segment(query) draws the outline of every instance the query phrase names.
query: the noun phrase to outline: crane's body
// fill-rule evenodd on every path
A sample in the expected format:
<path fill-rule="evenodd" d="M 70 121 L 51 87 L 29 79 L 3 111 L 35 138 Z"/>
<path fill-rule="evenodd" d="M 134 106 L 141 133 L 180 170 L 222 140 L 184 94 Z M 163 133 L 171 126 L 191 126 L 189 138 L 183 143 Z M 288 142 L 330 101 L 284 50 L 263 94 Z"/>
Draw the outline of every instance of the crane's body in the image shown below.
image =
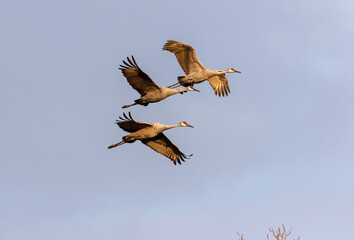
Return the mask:
<path fill-rule="evenodd" d="M 181 88 L 174 88 L 164 87 L 160 87 L 160 88 L 153 90 L 149 91 L 145 94 L 141 96 L 142 97 L 134 101 L 140 102 L 138 103 L 142 105 L 146 104 L 158 102 L 170 96 L 174 95 L 178 93 L 183 93 L 187 91 L 194 91 L 187 87 Z"/>
<path fill-rule="evenodd" d="M 166 44 L 163 46 L 163 50 L 166 50 L 174 53 L 181 67 L 186 75 L 178 77 L 178 83 L 171 86 L 172 87 L 180 85 L 183 86 L 192 86 L 196 83 L 200 83 L 208 79 L 208 81 L 214 90 L 216 95 L 221 96 L 227 96 L 230 91 L 227 80 L 224 73 L 231 73 L 235 72 L 240 73 L 232 68 L 225 70 L 214 70 L 204 67 L 199 60 L 197 56 L 193 47 L 183 43 L 171 40 L 168 40 Z"/>
<path fill-rule="evenodd" d="M 140 69 L 135 60 L 133 56 L 131 61 L 128 57 L 127 59 L 128 63 L 123 60 L 124 65 L 119 65 L 122 67 L 118 69 L 120 69 L 130 85 L 136 90 L 138 91 L 141 96 L 140 98 L 135 100 L 133 104 L 127 105 L 122 106 L 122 108 L 126 108 L 137 104 L 141 105 L 146 106 L 150 103 L 158 102 L 170 96 L 174 95 L 178 93 L 183 93 L 187 91 L 199 91 L 190 86 L 181 88 L 161 87 L 156 84 L 147 74 Z"/>
<path fill-rule="evenodd" d="M 207 68 L 204 69 L 198 72 L 194 72 L 187 75 L 183 77 L 178 77 L 178 82 L 183 86 L 192 86 L 196 83 L 197 84 L 207 80 L 212 77 L 222 75 L 228 72 L 228 70 L 225 71 L 221 70 L 214 70 Z M 232 71 L 233 70 L 229 71 L 232 72 Z"/>
<path fill-rule="evenodd" d="M 125 143 L 132 143 L 139 139 L 143 144 L 148 146 L 157 152 L 167 157 L 172 160 L 176 165 L 177 161 L 180 165 L 183 160 L 193 155 L 186 155 L 179 150 L 162 132 L 169 129 L 177 127 L 193 127 L 185 122 L 181 122 L 173 125 L 166 125 L 159 123 L 154 123 L 138 122 L 134 120 L 129 111 L 129 118 L 124 112 L 123 114 L 124 118 L 120 117 L 120 120 L 117 120 L 117 125 L 125 131 L 130 132 L 130 134 L 123 137 L 121 142 L 116 143 L 109 146 L 108 149 L 113 148 L 121 145 Z"/>
<path fill-rule="evenodd" d="M 146 127 L 139 130 L 128 135 L 123 137 L 123 140 L 126 142 L 133 142 L 137 140 L 141 140 L 154 137 L 166 130 L 172 128 L 181 126 L 181 124 L 170 125 L 166 125 L 159 123 L 150 123 L 150 126 L 146 126 Z"/>

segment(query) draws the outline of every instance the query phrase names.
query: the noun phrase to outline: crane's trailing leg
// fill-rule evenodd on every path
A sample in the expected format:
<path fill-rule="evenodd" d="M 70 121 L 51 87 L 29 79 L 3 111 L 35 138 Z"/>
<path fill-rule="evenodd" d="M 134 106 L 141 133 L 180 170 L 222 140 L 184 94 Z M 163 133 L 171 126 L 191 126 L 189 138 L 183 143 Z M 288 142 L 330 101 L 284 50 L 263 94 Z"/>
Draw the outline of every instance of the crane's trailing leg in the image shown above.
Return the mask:
<path fill-rule="evenodd" d="M 122 108 L 127 108 L 135 105 L 139 103 L 132 103 L 134 104 L 126 105 L 122 106 Z"/>
<path fill-rule="evenodd" d="M 109 149 L 119 146 L 125 143 L 126 142 L 122 141 L 121 142 L 114 144 L 111 145 L 107 148 Z"/>
<path fill-rule="evenodd" d="M 121 107 L 123 108 L 127 108 L 138 104 L 141 105 L 146 106 L 150 103 L 146 103 L 145 101 L 145 103 L 140 100 L 142 99 L 137 99 L 133 101 L 136 103 L 134 103 L 129 105 L 125 105 Z"/>
<path fill-rule="evenodd" d="M 182 85 L 180 83 L 176 83 L 167 87 L 170 88 L 176 88 Z"/>

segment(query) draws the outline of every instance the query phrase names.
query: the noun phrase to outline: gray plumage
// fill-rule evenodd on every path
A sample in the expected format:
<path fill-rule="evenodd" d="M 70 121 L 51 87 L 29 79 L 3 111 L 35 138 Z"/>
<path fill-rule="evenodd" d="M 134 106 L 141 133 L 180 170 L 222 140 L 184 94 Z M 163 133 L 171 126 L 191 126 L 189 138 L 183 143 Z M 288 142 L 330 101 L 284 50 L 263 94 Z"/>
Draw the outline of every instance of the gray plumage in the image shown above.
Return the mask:
<path fill-rule="evenodd" d="M 230 89 L 226 78 L 224 73 L 231 73 L 235 72 L 240 73 L 232 68 L 225 70 L 214 70 L 204 67 L 199 60 L 197 56 L 193 47 L 177 41 L 170 40 L 169 39 L 162 49 L 174 53 L 178 61 L 186 76 L 178 77 L 178 81 L 177 85 L 188 86 L 192 86 L 196 83 L 200 83 L 207 80 L 214 90 L 216 95 L 221 96 L 226 96 L 230 93 Z M 171 86 L 177 86 L 176 85 Z"/>
<path fill-rule="evenodd" d="M 120 69 L 130 85 L 137 91 L 138 91 L 141 96 L 140 98 L 135 100 L 133 104 L 127 105 L 122 106 L 122 108 L 126 108 L 137 104 L 146 106 L 150 103 L 158 102 L 170 96 L 188 91 L 199 91 L 190 86 L 182 88 L 161 87 L 156 84 L 147 74 L 140 69 L 135 60 L 133 56 L 131 61 L 128 57 L 127 59 L 128 63 L 123 60 L 124 65 L 120 65 Z"/>
<path fill-rule="evenodd" d="M 173 125 L 166 125 L 158 123 L 154 123 L 138 122 L 133 119 L 129 111 L 129 118 L 124 112 L 123 114 L 124 118 L 122 117 L 116 122 L 119 127 L 125 131 L 132 133 L 123 137 L 121 142 L 114 144 L 109 146 L 108 149 L 119 146 L 125 143 L 132 143 L 138 140 L 152 149 L 157 152 L 163 155 L 172 160 L 174 164 L 178 163 L 181 164 L 181 161 L 186 161 L 183 159 L 187 159 L 193 155 L 186 155 L 179 150 L 162 132 L 169 129 L 177 127 L 193 127 L 185 122 L 181 122 Z"/>

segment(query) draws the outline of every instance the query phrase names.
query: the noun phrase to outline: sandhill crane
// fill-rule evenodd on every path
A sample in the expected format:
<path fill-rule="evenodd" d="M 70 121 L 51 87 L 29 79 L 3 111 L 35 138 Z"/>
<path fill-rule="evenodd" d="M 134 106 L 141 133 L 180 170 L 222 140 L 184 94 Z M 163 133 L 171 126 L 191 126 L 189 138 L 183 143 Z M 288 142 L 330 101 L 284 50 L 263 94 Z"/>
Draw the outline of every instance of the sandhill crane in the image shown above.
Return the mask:
<path fill-rule="evenodd" d="M 161 87 L 156 84 L 147 74 L 140 69 L 135 60 L 133 56 L 131 61 L 128 57 L 127 59 L 128 63 L 123 60 L 124 65 L 120 65 L 120 69 L 130 85 L 137 91 L 140 93 L 141 97 L 135 100 L 133 104 L 127 105 L 122 106 L 122 108 L 126 108 L 138 104 L 146 106 L 150 103 L 158 102 L 168 97 L 178 93 L 182 93 L 188 91 L 199 91 L 193 88 L 193 86 L 189 86 L 182 88 Z"/>
<path fill-rule="evenodd" d="M 179 63 L 186 75 L 178 77 L 179 84 L 177 83 L 171 86 L 172 87 L 177 85 L 188 86 L 193 86 L 194 83 L 199 83 L 208 80 L 215 92 L 215 95 L 222 96 L 227 96 L 230 91 L 227 80 L 224 73 L 235 73 L 233 72 L 241 73 L 231 68 L 224 71 L 222 70 L 214 70 L 204 67 L 199 60 L 197 56 L 193 47 L 177 41 L 169 40 L 163 47 L 163 49 L 174 53 Z"/>
<path fill-rule="evenodd" d="M 181 161 L 186 161 L 183 159 L 188 159 L 193 155 L 186 155 L 179 150 L 162 132 L 168 129 L 179 127 L 193 127 L 185 122 L 181 122 L 173 125 L 166 125 L 158 123 L 154 123 L 138 122 L 133 119 L 129 111 L 129 118 L 124 112 L 123 114 L 124 118 L 120 117 L 116 122 L 119 127 L 125 131 L 132 133 L 127 135 L 122 138 L 122 141 L 115 144 L 109 146 L 108 149 L 116 147 L 121 145 L 125 143 L 132 143 L 138 140 L 152 149 L 157 152 L 163 155 L 172 160 L 174 164 L 178 163 L 181 164 Z"/>

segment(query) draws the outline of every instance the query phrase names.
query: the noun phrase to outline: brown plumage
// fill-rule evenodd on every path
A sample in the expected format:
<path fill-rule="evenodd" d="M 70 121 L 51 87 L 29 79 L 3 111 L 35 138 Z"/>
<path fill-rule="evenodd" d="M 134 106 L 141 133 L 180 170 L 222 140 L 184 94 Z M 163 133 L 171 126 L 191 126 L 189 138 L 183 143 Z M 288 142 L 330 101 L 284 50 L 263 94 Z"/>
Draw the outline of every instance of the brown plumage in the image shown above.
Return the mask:
<path fill-rule="evenodd" d="M 163 155 L 172 160 L 174 164 L 178 163 L 181 164 L 181 161 L 186 161 L 183 159 L 188 159 L 193 155 L 186 155 L 179 150 L 162 132 L 168 129 L 176 127 L 193 127 L 185 122 L 181 122 L 174 125 L 165 125 L 158 123 L 154 123 L 138 122 L 133 119 L 130 112 L 128 117 L 124 112 L 123 115 L 125 117 L 118 117 L 121 119 L 116 122 L 119 127 L 125 131 L 129 132 L 130 134 L 123 137 L 121 142 L 111 145 L 107 148 L 110 148 L 116 147 L 125 143 L 132 143 L 138 140 L 152 149 L 157 152 Z"/>
<path fill-rule="evenodd" d="M 182 88 L 178 88 L 162 87 L 158 86 L 145 72 L 143 72 L 137 64 L 133 56 L 132 55 L 131 59 L 127 58 L 127 62 L 123 60 L 124 65 L 120 65 L 120 69 L 130 85 L 137 91 L 138 91 L 141 96 L 140 98 L 135 100 L 133 104 L 127 105 L 122 106 L 122 108 L 126 108 L 138 104 L 146 106 L 150 103 L 158 102 L 170 96 L 188 91 L 199 91 L 190 86 Z"/>
<path fill-rule="evenodd" d="M 163 50 L 166 50 L 174 53 L 178 61 L 186 76 L 178 77 L 178 81 L 179 85 L 186 86 L 190 86 L 196 83 L 201 83 L 207 79 L 214 90 L 216 95 L 221 96 L 228 96 L 228 93 L 230 93 L 230 87 L 229 89 L 228 81 L 225 76 L 225 73 L 231 73 L 235 72 L 240 73 L 232 68 L 225 70 L 214 70 L 204 67 L 199 60 L 197 56 L 193 47 L 178 41 L 168 40 L 166 44 L 163 46 Z M 175 84 L 171 86 L 177 86 Z"/>

